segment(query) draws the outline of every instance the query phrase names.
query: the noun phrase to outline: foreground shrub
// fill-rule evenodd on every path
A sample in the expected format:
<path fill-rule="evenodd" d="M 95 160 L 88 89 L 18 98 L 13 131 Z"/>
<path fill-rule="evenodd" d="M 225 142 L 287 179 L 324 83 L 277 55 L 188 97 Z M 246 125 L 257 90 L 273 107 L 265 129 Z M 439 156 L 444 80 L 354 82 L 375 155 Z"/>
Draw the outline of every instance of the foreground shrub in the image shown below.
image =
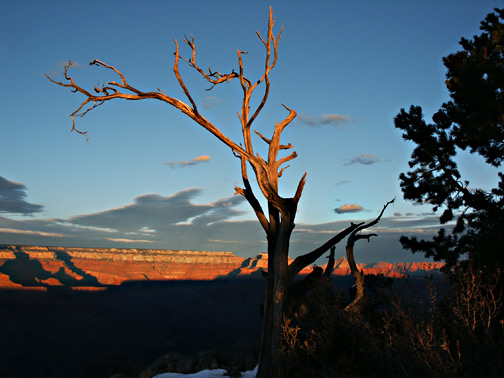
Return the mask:
<path fill-rule="evenodd" d="M 344 311 L 351 298 L 343 292 L 334 293 L 329 282 L 320 280 L 284 318 L 282 355 L 288 368 L 286 377 L 314 377 L 318 378 L 343 377 L 504 377 L 504 325 L 501 314 L 501 279 L 499 270 L 489 276 L 467 266 L 451 275 L 450 281 L 436 280 L 415 281 L 397 280 L 393 285 L 378 276 L 373 278 L 373 289 L 368 291 L 357 312 Z"/>

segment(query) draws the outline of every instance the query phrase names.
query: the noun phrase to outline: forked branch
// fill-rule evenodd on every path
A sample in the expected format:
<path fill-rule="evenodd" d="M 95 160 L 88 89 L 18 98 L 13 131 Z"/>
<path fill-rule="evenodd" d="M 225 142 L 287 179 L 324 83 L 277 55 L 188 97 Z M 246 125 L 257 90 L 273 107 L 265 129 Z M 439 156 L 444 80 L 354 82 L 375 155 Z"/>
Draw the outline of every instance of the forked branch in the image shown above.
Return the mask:
<path fill-rule="evenodd" d="M 241 162 L 242 179 L 244 184 L 244 189 L 237 186 L 235 188 L 235 194 L 239 194 L 245 197 L 253 209 L 261 225 L 267 233 L 269 228 L 269 223 L 259 202 L 254 194 L 248 178 L 247 169 L 247 163 L 245 158 L 241 157 L 240 156 Z"/>
<path fill-rule="evenodd" d="M 359 270 L 354 257 L 354 245 L 357 240 L 366 239 L 369 243 L 370 238 L 378 234 L 358 234 L 363 230 L 373 226 L 377 224 L 381 218 L 386 208 L 395 201 L 395 197 L 394 199 L 386 203 L 377 218 L 370 222 L 362 225 L 353 230 L 347 240 L 346 251 L 347 258 L 350 269 L 356 283 L 356 295 L 353 300 L 345 309 L 346 312 L 357 308 L 357 305 L 364 296 L 364 283 L 365 277 L 363 273 Z"/>
<path fill-rule="evenodd" d="M 258 177 L 258 181 L 262 191 L 267 199 L 273 198 L 277 204 L 281 202 L 277 192 L 277 186 L 276 181 L 285 168 L 279 168 L 282 164 L 296 157 L 295 152 L 277 162 L 276 158 L 278 150 L 291 148 L 291 145 L 281 145 L 279 136 L 284 127 L 295 117 L 296 113 L 289 109 L 289 116 L 276 127 L 273 138 L 269 140 L 270 150 L 269 157 L 275 157 L 267 162 L 254 153 L 250 132 L 251 124 L 263 108 L 268 97 L 270 84 L 269 77 L 270 71 L 275 67 L 278 56 L 278 46 L 282 31 L 275 37 L 272 32 L 276 20 L 270 7 L 268 26 L 268 31 L 265 39 L 257 32 L 259 38 L 266 48 L 265 68 L 263 73 L 259 79 L 254 81 L 245 77 L 242 58 L 243 52 L 238 51 L 239 73 L 233 71 L 227 74 L 223 74 L 218 71 L 213 71 L 209 66 L 207 74 L 196 62 L 196 49 L 194 37 L 184 38 L 184 42 L 191 49 L 191 59 L 180 57 L 179 46 L 175 39 L 175 58 L 173 68 L 175 76 L 187 99 L 188 103 L 167 95 L 162 90 L 144 92 L 129 84 L 124 74 L 118 69 L 99 60 L 94 60 L 89 64 L 104 67 L 119 76 L 120 80 L 108 82 L 101 87 L 95 86 L 92 90 L 88 91 L 74 81 L 68 72 L 72 62 L 65 66 L 64 71 L 65 82 L 58 81 L 46 75 L 50 81 L 58 85 L 71 89 L 84 95 L 85 99 L 80 105 L 70 116 L 72 120 L 72 130 L 87 136 L 87 132 L 78 130 L 75 123 L 75 116 L 82 117 L 92 110 L 110 100 L 118 98 L 130 100 L 156 99 L 165 102 L 178 109 L 209 131 L 230 148 L 238 155 L 246 159 L 251 165 Z M 238 77 L 244 91 L 240 119 L 242 126 L 244 146 L 239 145 L 228 138 L 214 125 L 201 115 L 197 105 L 181 75 L 179 68 L 180 58 L 185 61 L 211 84 L 212 88 L 218 84 L 229 82 Z M 265 91 L 259 104 L 252 117 L 249 117 L 249 109 L 252 94 L 259 84 L 265 82 Z M 275 175 L 270 174 L 274 167 L 277 171 Z M 304 181 L 303 179 L 298 189 L 302 188 Z M 237 193 L 242 194 L 239 189 Z M 249 190 L 245 188 L 244 192 Z"/>
<path fill-rule="evenodd" d="M 344 230 L 335 235 L 320 247 L 304 255 L 298 256 L 289 266 L 289 282 L 304 268 L 313 263 L 326 252 L 331 248 L 337 244 L 363 223 L 355 224 L 351 222 L 351 225 Z"/>
<path fill-rule="evenodd" d="M 211 67 L 208 67 L 208 74 L 201 68 L 196 64 L 196 51 L 194 38 L 191 34 L 191 40 L 184 36 L 184 42 L 191 48 L 192 52 L 192 59 L 181 58 L 185 61 L 192 67 L 198 71 L 206 80 L 213 85 L 207 90 L 213 89 L 217 84 L 226 83 L 230 81 L 234 78 L 238 77 L 238 74 L 233 71 L 229 74 L 222 74 L 218 71 L 212 72 Z"/>

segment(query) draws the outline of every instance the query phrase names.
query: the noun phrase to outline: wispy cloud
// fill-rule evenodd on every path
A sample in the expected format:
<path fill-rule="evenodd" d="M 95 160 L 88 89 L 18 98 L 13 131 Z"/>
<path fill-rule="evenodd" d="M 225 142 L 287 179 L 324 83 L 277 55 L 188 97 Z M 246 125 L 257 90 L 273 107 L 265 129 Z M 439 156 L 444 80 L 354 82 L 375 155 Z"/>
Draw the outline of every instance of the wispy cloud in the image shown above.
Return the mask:
<path fill-rule="evenodd" d="M 324 230 L 316 230 L 309 228 L 296 228 L 292 231 L 295 232 L 303 233 L 320 234 L 334 234 L 334 231 Z"/>
<path fill-rule="evenodd" d="M 209 109 L 218 106 L 222 101 L 223 100 L 219 98 L 214 96 L 208 96 L 204 98 L 202 106 L 204 107 L 202 108 Z"/>
<path fill-rule="evenodd" d="M 380 162 L 381 160 L 377 157 L 371 154 L 368 154 L 364 153 L 360 155 L 351 159 L 343 159 L 346 161 L 345 165 L 359 164 L 366 165 L 372 165 Z"/>
<path fill-rule="evenodd" d="M 26 193 L 26 187 L 24 184 L 8 180 L 1 176 L 0 177 L 0 213 L 5 213 L 27 215 L 33 215 L 34 213 L 41 212 L 43 208 L 41 205 L 28 203 L 30 202 L 25 201 Z"/>
<path fill-rule="evenodd" d="M 418 227 L 404 228 L 398 227 L 394 228 L 386 227 L 373 227 L 367 230 L 370 232 L 377 233 L 381 235 L 390 234 L 397 234 L 398 236 L 408 234 L 414 234 L 424 236 L 436 235 L 438 231 L 438 227 Z"/>
<path fill-rule="evenodd" d="M 265 241 L 249 241 L 231 240 L 211 239 L 210 239 L 207 241 L 214 243 L 230 244 L 241 245 L 246 245 L 250 246 L 251 245 L 264 244 L 267 242 Z"/>
<path fill-rule="evenodd" d="M 353 204 L 346 204 L 334 209 L 335 213 L 340 214 L 349 213 L 353 213 L 365 211 L 363 210 L 365 209 L 361 206 L 355 203 Z"/>
<path fill-rule="evenodd" d="M 224 220 L 243 213 L 233 208 L 245 200 L 240 196 L 227 197 L 207 204 L 196 204 L 191 201 L 201 193 L 201 189 L 194 188 L 181 191 L 169 196 L 165 196 L 158 194 L 147 194 L 136 197 L 131 204 L 96 213 L 72 217 L 68 222 L 81 226 L 87 226 L 107 229 L 112 227 L 120 232 L 137 232 L 141 230 L 164 230 L 174 225 L 186 223 L 191 225 L 196 224 L 206 225 L 218 221 Z"/>
<path fill-rule="evenodd" d="M 118 231 L 117 230 L 110 228 L 97 227 L 80 225 L 61 220 L 56 220 L 56 224 L 60 225 L 68 229 L 75 230 L 88 230 L 100 232 L 111 233 L 115 233 Z"/>
<path fill-rule="evenodd" d="M 350 116 L 348 115 L 333 114 L 311 115 L 311 116 L 305 113 L 301 113 L 298 118 L 297 121 L 302 124 L 314 127 L 315 126 L 328 125 L 341 126 L 348 123 L 356 121 Z"/>
<path fill-rule="evenodd" d="M 163 163 L 173 168 L 179 168 L 193 166 L 201 163 L 208 162 L 211 158 L 211 157 L 207 155 L 203 155 L 195 158 L 191 160 L 185 161 L 175 161 L 169 162 Z"/>
<path fill-rule="evenodd" d="M 52 237 L 56 237 L 60 238 L 61 237 L 65 237 L 66 235 L 55 233 L 39 231 L 27 230 L 14 229 L 10 228 L 0 228 L 0 232 L 3 233 L 19 234 L 28 235 L 48 236 Z"/>
<path fill-rule="evenodd" d="M 205 162 L 210 160 L 211 159 L 210 156 L 206 155 L 202 155 L 202 156 L 197 157 L 192 160 L 195 162 Z"/>
<path fill-rule="evenodd" d="M 153 241 L 151 240 L 140 240 L 134 239 L 116 238 L 107 238 L 107 240 L 124 243 L 153 243 Z"/>
<path fill-rule="evenodd" d="M 139 247 L 189 250 L 230 251 L 241 257 L 251 257 L 267 249 L 263 229 L 255 219 L 239 221 L 233 220 L 234 216 L 243 214 L 238 208 L 244 201 L 242 196 L 225 197 L 209 203 L 198 204 L 193 202 L 200 193 L 200 189 L 191 188 L 166 196 L 158 194 L 145 194 L 137 197 L 129 204 L 91 214 L 85 214 L 65 219 L 43 219 L 25 218 L 21 220 L 10 219 L 0 215 L 0 244 L 42 245 L 117 248 Z M 422 255 L 405 252 L 398 240 L 400 235 L 418 235 L 422 238 L 428 238 L 434 235 L 439 227 L 439 220 L 437 216 L 422 217 L 419 213 L 413 217 L 395 216 L 382 218 L 376 228 L 369 230 L 377 233 L 380 237 L 372 239 L 372 243 L 363 243 L 359 245 L 359 262 L 386 261 L 422 261 Z M 353 211 L 367 211 L 357 204 L 347 204 L 335 210 L 339 214 L 350 213 L 347 217 L 340 216 L 341 220 L 322 224 L 305 224 L 299 223 L 292 234 L 290 252 L 293 258 L 316 248 L 350 225 Z M 344 245 L 340 245 L 337 249 L 338 257 L 344 255 Z"/>
<path fill-rule="evenodd" d="M 429 213 L 417 214 L 410 212 L 405 213 L 405 214 L 398 212 L 397 212 L 393 214 L 395 217 L 400 217 L 404 218 L 416 216 L 430 216 L 435 214 L 433 213 Z"/>
<path fill-rule="evenodd" d="M 336 185 L 341 185 L 349 183 L 353 181 L 352 179 L 346 179 L 342 180 L 336 183 Z"/>

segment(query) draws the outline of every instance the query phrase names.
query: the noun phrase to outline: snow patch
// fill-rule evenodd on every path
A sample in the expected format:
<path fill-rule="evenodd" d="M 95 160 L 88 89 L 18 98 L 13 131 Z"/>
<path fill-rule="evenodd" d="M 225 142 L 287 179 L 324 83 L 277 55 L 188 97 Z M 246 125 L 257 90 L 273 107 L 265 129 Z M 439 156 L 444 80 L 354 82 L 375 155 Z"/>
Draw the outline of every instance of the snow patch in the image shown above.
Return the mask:
<path fill-rule="evenodd" d="M 194 378 L 220 378 L 224 376 L 228 372 L 223 369 L 214 369 L 212 370 L 204 370 L 196 373 L 184 375 L 179 373 L 165 373 L 154 376 L 153 378 L 175 378 L 179 377 Z M 255 378 L 257 371 L 257 365 L 254 370 L 245 372 L 242 373 L 242 378 Z"/>

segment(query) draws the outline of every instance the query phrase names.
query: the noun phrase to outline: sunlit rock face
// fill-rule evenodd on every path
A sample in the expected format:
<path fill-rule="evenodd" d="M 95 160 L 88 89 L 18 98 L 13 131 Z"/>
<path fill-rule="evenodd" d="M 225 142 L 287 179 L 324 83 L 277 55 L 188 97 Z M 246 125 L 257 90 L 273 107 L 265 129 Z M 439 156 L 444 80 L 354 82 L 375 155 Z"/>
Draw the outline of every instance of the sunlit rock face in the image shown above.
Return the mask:
<path fill-rule="evenodd" d="M 268 262 L 267 253 L 262 253 L 252 258 L 240 258 L 229 252 L 194 251 L 147 249 L 120 249 L 20 246 L 0 245 L 0 287 L 17 288 L 29 287 L 42 289 L 55 286 L 64 286 L 76 289 L 98 288 L 113 285 L 119 285 L 127 281 L 168 280 L 212 280 L 218 278 L 243 278 L 260 276 L 260 270 L 267 270 Z M 402 277 L 406 275 L 424 276 L 430 272 L 437 271 L 444 265 L 440 263 L 389 263 L 382 262 L 373 264 L 358 264 L 359 269 L 366 274 L 381 274 L 388 277 Z M 351 275 L 348 261 L 343 257 L 336 261 L 333 275 Z M 299 274 L 310 274 L 312 267 L 306 267 Z"/>
<path fill-rule="evenodd" d="M 261 271 L 268 271 L 268 253 L 261 253 L 256 256 L 257 257 L 244 259 L 241 266 L 233 271 L 229 276 L 250 276 L 259 275 Z M 299 274 L 303 275 L 311 273 L 312 269 L 311 266 L 303 269 Z M 293 259 L 289 257 L 288 264 L 292 263 Z"/>
<path fill-rule="evenodd" d="M 438 272 L 444 265 L 444 263 L 436 262 L 421 262 L 399 263 L 378 262 L 369 264 L 357 264 L 358 269 L 362 271 L 366 274 L 382 275 L 388 277 L 394 277 L 398 278 L 408 276 L 424 277 L 429 274 Z M 266 253 L 262 253 L 254 258 L 245 259 L 240 268 L 235 271 L 235 275 L 251 275 L 256 274 L 260 270 L 267 270 L 267 266 L 268 258 Z M 332 275 L 343 276 L 352 274 L 346 257 L 342 257 L 335 261 L 334 267 Z M 313 267 L 310 266 L 303 269 L 299 274 L 304 275 L 311 273 Z M 320 266 L 325 270 L 328 264 Z M 289 264 L 294 260 L 289 258 Z"/>
<path fill-rule="evenodd" d="M 136 280 L 209 280 L 228 275 L 233 270 L 242 263 L 244 259 L 236 256 L 229 252 L 217 252 L 169 250 L 123 249 L 79 248 L 24 246 L 0 246 L 0 286 L 43 286 L 64 285 L 73 287 L 88 286 L 119 285 L 125 281 Z"/>

